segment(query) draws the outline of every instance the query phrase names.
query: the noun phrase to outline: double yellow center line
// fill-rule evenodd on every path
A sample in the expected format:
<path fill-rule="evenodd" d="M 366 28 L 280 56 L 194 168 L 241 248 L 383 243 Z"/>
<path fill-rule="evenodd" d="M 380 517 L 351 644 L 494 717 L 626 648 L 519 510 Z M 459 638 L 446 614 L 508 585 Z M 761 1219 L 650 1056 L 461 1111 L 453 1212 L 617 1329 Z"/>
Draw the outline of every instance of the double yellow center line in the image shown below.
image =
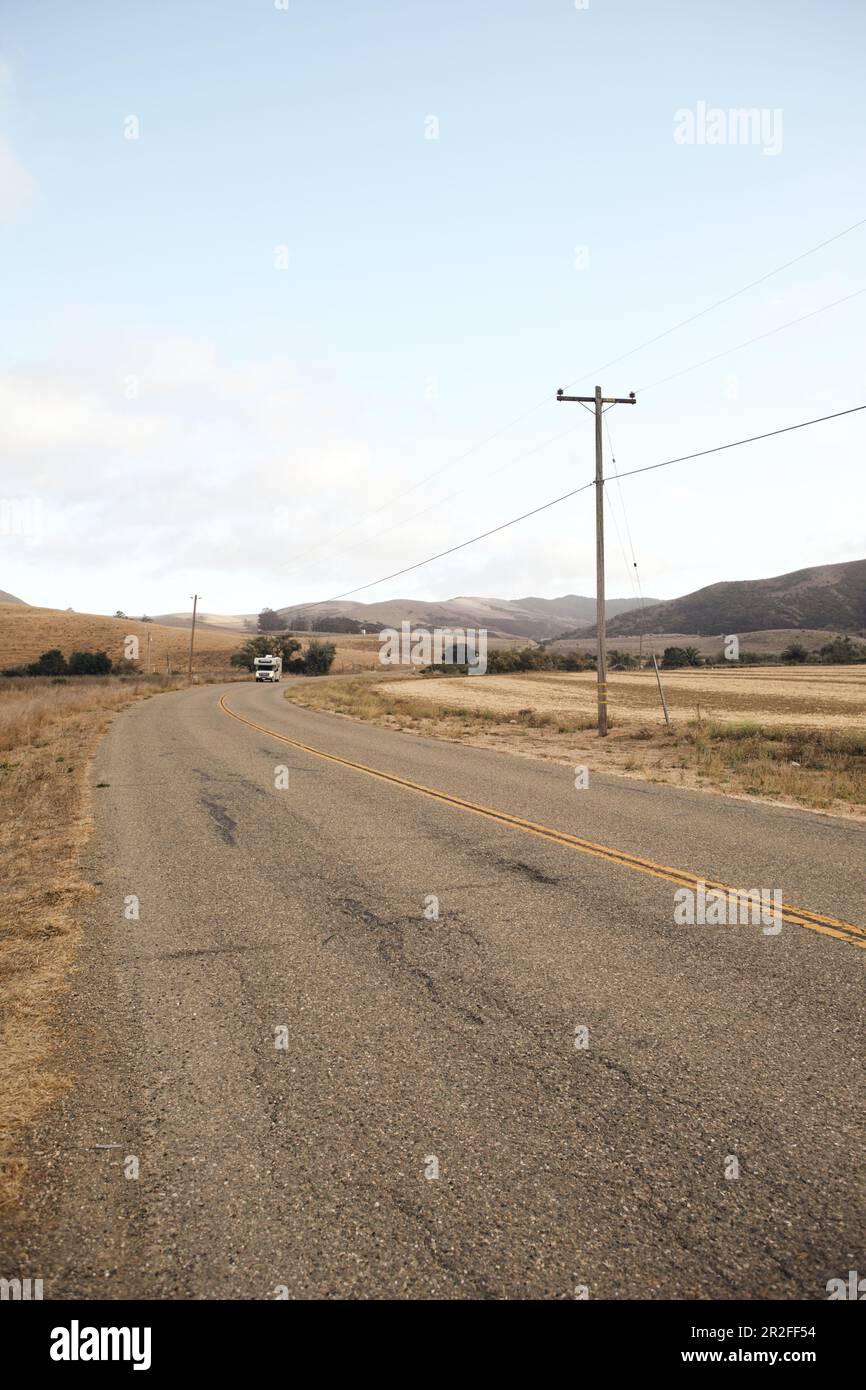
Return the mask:
<path fill-rule="evenodd" d="M 742 891 L 684 870 L 680 870 L 497 810 L 336 755 L 298 741 L 243 716 L 231 709 L 224 694 L 218 703 L 226 714 L 253 729 L 309 754 L 493 821 L 641 873 L 696 891 L 701 884 L 707 889 L 731 894 Z M 787 923 L 808 928 L 861 947 L 866 947 L 866 928 L 846 923 L 825 915 L 782 903 L 782 919 Z"/>

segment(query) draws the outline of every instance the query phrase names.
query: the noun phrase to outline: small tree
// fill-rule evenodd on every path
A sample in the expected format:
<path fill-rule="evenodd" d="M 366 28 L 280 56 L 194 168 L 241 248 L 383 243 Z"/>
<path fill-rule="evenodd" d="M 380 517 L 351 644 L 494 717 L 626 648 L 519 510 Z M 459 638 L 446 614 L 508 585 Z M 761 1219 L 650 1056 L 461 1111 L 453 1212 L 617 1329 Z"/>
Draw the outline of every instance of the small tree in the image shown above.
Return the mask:
<path fill-rule="evenodd" d="M 257 626 L 260 633 L 273 632 L 285 630 L 286 624 L 281 615 L 270 608 L 266 607 L 258 614 Z"/>
<path fill-rule="evenodd" d="M 89 652 L 85 651 L 78 651 L 72 653 L 69 659 L 68 669 L 69 675 L 102 675 L 110 673 L 112 666 L 111 660 L 104 651 Z"/>
<path fill-rule="evenodd" d="M 230 664 L 237 667 L 244 667 L 249 670 L 253 670 L 255 657 L 272 654 L 281 656 L 284 664 L 288 666 L 295 652 L 300 651 L 300 643 L 288 634 L 273 636 L 263 635 L 251 638 L 230 659 Z"/>
<path fill-rule="evenodd" d="M 321 642 L 316 639 L 311 639 L 303 656 L 303 665 L 304 673 L 312 676 L 323 675 L 329 672 L 336 654 L 336 648 L 334 643 Z"/>
<path fill-rule="evenodd" d="M 853 642 L 849 635 L 834 637 L 831 641 L 820 648 L 819 653 L 823 662 L 833 664 L 841 664 L 861 662 L 866 661 L 866 647 L 862 644 Z"/>
<path fill-rule="evenodd" d="M 809 651 L 802 643 L 794 641 L 782 651 L 781 658 L 784 662 L 800 664 L 807 662 L 809 658 Z"/>
<path fill-rule="evenodd" d="M 677 647 L 669 647 L 664 649 L 662 662 L 662 666 L 669 669 L 687 666 L 689 662 L 685 649 Z"/>
<path fill-rule="evenodd" d="M 65 674 L 67 670 L 67 663 L 60 649 L 51 649 L 41 654 L 35 663 L 30 664 L 28 668 L 28 674 L 36 676 L 57 676 Z"/>

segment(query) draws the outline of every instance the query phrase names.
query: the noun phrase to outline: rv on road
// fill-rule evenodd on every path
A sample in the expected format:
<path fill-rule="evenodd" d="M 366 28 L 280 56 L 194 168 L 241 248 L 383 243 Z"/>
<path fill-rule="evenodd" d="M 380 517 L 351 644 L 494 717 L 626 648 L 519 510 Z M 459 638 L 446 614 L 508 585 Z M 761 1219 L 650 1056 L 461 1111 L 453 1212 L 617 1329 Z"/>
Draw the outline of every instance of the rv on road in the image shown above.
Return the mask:
<path fill-rule="evenodd" d="M 282 658 L 274 655 L 265 655 L 254 659 L 255 680 L 277 682 L 281 680 L 282 664 Z"/>

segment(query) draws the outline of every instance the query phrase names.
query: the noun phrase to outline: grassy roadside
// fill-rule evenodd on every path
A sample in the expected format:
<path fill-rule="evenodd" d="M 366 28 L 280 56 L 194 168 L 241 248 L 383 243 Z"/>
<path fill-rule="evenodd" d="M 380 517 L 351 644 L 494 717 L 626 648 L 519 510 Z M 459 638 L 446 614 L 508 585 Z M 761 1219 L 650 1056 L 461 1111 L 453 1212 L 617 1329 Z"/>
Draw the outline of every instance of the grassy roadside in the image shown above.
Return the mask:
<path fill-rule="evenodd" d="M 132 702 L 185 684 L 180 678 L 105 678 L 52 681 L 45 679 L 0 680 L 0 868 L 2 872 L 2 920 L 0 942 L 0 1205 L 14 1199 L 26 1163 L 14 1153 L 18 1134 L 54 1098 L 70 1080 L 64 1072 L 63 1040 L 53 1032 L 52 1013 L 58 993 L 64 989 L 80 933 L 72 911 L 92 890 L 79 873 L 80 854 L 90 829 L 89 765 L 101 737 L 115 714 Z"/>
<path fill-rule="evenodd" d="M 614 714 L 608 739 L 598 740 L 592 715 L 525 708 L 511 713 L 479 703 L 473 707 L 436 700 L 437 679 L 425 681 L 422 694 L 418 679 L 404 676 L 385 683 L 380 672 L 377 677 L 315 681 L 287 688 L 285 697 L 303 706 L 474 746 L 495 747 L 511 752 L 669 784 L 771 800 L 866 820 L 866 733 L 856 731 L 679 717 L 670 729 L 657 722 L 617 724 Z M 526 697 L 531 702 L 533 692 L 528 682 Z"/>

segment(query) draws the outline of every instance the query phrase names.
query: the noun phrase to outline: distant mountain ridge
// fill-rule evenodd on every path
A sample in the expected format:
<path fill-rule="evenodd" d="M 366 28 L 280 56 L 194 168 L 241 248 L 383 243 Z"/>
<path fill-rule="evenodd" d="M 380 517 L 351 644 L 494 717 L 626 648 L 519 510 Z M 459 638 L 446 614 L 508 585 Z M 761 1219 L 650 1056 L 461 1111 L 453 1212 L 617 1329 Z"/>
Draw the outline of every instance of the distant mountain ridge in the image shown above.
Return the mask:
<path fill-rule="evenodd" d="M 807 568 L 766 579 L 719 582 L 673 600 L 644 605 L 643 611 L 623 612 L 607 625 L 609 638 L 657 632 L 711 635 L 773 629 L 829 629 L 845 633 L 866 629 L 866 559 Z"/>
<path fill-rule="evenodd" d="M 551 599 L 533 596 L 511 600 L 480 596 L 460 596 L 446 601 L 428 602 L 421 600 L 388 600 L 378 603 L 343 602 L 289 606 L 277 610 L 294 626 L 302 625 L 304 620 L 330 614 L 353 618 L 362 625 L 375 623 L 398 627 L 403 620 L 425 627 L 485 627 L 491 635 L 511 637 L 520 636 L 541 640 L 558 635 L 565 627 L 585 627 L 595 621 L 595 598 L 578 595 L 565 595 Z M 606 602 L 606 616 L 611 619 L 634 605 L 637 600 L 611 599 Z"/>
<path fill-rule="evenodd" d="M 276 609 L 289 628 L 304 629 L 311 620 L 320 622 L 328 616 L 347 617 L 373 629 L 383 625 L 399 627 L 403 620 L 424 627 L 482 627 L 493 636 L 522 637 L 538 640 L 559 636 L 564 630 L 587 627 L 595 621 L 595 598 L 587 596 L 565 595 L 551 599 L 534 596 L 511 600 L 493 597 L 463 596 L 444 601 L 397 599 L 367 603 L 349 600 L 331 602 L 288 605 Z M 200 615 L 200 621 L 209 626 L 241 631 L 247 623 L 255 624 L 257 614 L 222 616 L 208 613 Z M 606 601 L 606 615 L 610 619 L 634 606 L 636 599 L 614 599 Z M 156 617 L 154 621 L 173 626 L 189 626 L 190 614 L 169 614 Z"/>

